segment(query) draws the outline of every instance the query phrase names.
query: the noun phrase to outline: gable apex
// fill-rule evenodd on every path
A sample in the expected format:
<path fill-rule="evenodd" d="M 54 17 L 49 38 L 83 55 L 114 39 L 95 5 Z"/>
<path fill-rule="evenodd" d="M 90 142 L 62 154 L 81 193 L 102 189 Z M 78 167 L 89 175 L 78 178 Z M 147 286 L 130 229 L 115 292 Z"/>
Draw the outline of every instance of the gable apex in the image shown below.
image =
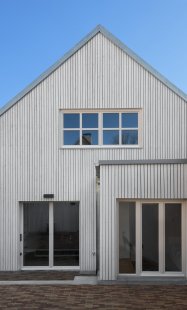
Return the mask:
<path fill-rule="evenodd" d="M 53 65 L 44 72 L 36 79 L 6 104 L 0 109 L 0 116 L 2 115 L 27 94 L 57 69 L 74 54 L 86 44 L 95 36 L 100 33 L 104 36 L 115 45 L 125 52 L 129 56 L 146 70 L 149 72 L 169 88 L 187 102 L 187 95 L 181 90 L 173 84 L 161 74 L 146 62 L 134 52 L 129 48 L 121 41 L 100 24 L 99 24 L 77 44 Z"/>

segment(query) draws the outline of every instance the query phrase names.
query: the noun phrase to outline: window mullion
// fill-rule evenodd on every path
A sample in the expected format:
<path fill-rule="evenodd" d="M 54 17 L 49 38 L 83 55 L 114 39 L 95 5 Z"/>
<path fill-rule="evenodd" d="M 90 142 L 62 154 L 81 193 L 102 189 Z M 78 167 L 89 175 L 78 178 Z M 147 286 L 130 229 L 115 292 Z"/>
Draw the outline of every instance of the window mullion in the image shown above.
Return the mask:
<path fill-rule="evenodd" d="M 122 120 L 121 117 L 122 119 L 122 115 L 120 112 L 119 114 L 119 145 L 122 145 Z"/>
<path fill-rule="evenodd" d="M 79 129 L 80 141 L 80 145 L 82 145 L 82 113 L 80 113 L 80 125 Z"/>
<path fill-rule="evenodd" d="M 98 127 L 99 131 L 99 145 L 103 145 L 103 113 L 98 113 L 99 119 L 99 125 L 98 123 L 99 127 L 99 129 Z"/>

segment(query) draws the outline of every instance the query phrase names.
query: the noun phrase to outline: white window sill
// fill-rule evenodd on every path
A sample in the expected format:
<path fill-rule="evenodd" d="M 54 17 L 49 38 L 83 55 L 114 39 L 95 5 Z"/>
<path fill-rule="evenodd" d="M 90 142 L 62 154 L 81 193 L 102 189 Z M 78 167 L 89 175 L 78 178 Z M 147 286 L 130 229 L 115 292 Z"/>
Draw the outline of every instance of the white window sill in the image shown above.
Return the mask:
<path fill-rule="evenodd" d="M 75 149 L 73 150 L 80 149 L 142 149 L 142 146 L 138 145 L 93 145 L 89 146 L 83 145 L 76 146 L 72 145 L 73 146 L 69 145 L 64 145 L 66 146 L 62 146 L 59 148 L 63 150 L 66 149 Z"/>

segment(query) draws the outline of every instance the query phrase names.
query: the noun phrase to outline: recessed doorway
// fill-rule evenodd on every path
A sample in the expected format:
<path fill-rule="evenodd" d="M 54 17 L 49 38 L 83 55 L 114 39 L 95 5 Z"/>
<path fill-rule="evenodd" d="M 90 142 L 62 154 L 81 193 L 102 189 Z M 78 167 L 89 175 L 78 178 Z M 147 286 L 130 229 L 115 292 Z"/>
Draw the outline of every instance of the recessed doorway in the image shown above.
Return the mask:
<path fill-rule="evenodd" d="M 21 264 L 23 268 L 36 267 L 50 268 L 59 267 L 79 267 L 79 202 L 29 202 L 27 203 L 23 203 L 21 208 L 22 220 L 22 227 L 20 236 L 21 250 Z"/>

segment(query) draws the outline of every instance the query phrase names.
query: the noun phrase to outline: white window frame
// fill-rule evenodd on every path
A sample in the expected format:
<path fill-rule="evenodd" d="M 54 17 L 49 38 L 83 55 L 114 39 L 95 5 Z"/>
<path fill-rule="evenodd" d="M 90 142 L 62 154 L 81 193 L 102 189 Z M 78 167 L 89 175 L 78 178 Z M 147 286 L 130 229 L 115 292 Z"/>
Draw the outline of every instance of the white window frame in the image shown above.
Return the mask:
<path fill-rule="evenodd" d="M 186 236 L 187 232 L 186 218 L 186 214 L 187 202 L 183 200 L 151 200 L 121 199 L 117 199 L 117 222 L 116 229 L 117 227 L 116 236 L 116 245 L 117 243 L 116 250 L 116 266 L 117 276 L 119 277 L 149 276 L 185 276 L 187 272 L 186 260 L 187 254 L 187 246 L 186 242 L 187 242 Z M 136 273 L 132 274 L 119 273 L 119 202 L 135 202 L 135 211 L 136 217 L 135 215 L 136 247 Z M 159 224 L 158 230 L 159 238 L 158 242 L 159 242 L 159 271 L 143 271 L 142 268 L 142 205 L 147 203 L 154 203 L 158 204 Z M 170 203 L 174 203 L 181 204 L 181 271 L 165 271 L 165 209 L 164 205 Z"/>
<path fill-rule="evenodd" d="M 69 149 L 98 148 L 134 148 L 134 149 L 143 147 L 142 138 L 142 109 L 126 109 L 116 110 L 112 109 L 108 110 L 75 110 L 77 109 L 72 110 L 66 109 L 68 110 L 60 110 L 59 117 L 59 148 L 65 149 Z M 138 113 L 138 128 L 122 128 L 122 117 L 122 113 Z M 64 145 L 63 138 L 63 136 L 64 130 L 71 131 L 75 130 L 79 131 L 80 135 L 80 144 L 78 145 Z M 82 145 L 82 138 L 81 140 L 83 130 L 97 130 L 98 132 L 98 144 L 96 145 Z M 119 115 L 119 127 L 117 128 L 103 128 L 103 114 L 106 113 L 118 113 Z M 68 114 L 80 114 L 80 127 L 78 128 L 70 128 L 64 129 L 63 118 L 63 114 Z M 97 113 L 98 115 L 98 128 L 82 128 L 82 114 L 84 114 L 85 113 L 87 114 L 92 113 Z M 103 144 L 103 131 L 106 130 L 118 130 L 119 132 L 119 142 L 121 143 L 112 145 Z M 138 144 L 122 144 L 122 130 L 138 130 Z"/>

